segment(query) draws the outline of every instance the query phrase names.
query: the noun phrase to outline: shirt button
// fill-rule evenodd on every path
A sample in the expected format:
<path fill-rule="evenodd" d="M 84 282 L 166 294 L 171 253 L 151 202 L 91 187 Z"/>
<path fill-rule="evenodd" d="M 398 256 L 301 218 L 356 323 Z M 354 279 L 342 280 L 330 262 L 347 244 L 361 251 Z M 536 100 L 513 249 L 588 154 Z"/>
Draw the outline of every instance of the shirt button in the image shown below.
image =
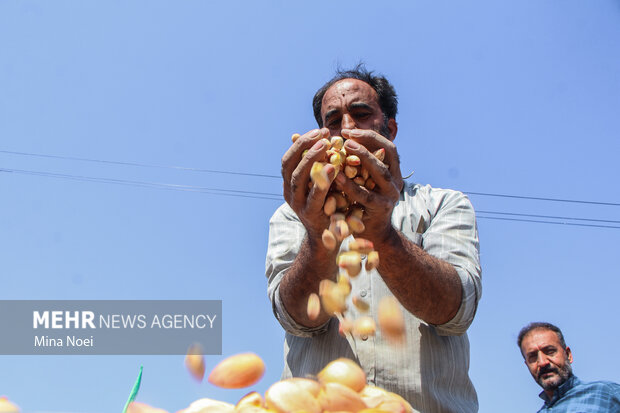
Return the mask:
<path fill-rule="evenodd" d="M 366 335 L 362 335 L 361 337 L 363 341 L 366 341 L 368 338 L 368 336 Z"/>
<path fill-rule="evenodd" d="M 365 290 L 361 290 L 360 292 L 360 296 L 362 297 L 366 297 L 367 293 L 367 291 Z"/>

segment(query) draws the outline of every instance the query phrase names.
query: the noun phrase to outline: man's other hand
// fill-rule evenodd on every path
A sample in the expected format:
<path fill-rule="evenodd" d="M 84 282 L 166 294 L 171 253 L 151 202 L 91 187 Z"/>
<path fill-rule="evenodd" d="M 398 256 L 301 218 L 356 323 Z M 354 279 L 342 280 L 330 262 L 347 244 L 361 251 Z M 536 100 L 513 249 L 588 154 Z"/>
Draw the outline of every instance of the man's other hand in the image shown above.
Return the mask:
<path fill-rule="evenodd" d="M 298 138 L 282 157 L 283 194 L 286 201 L 297 215 L 305 227 L 310 241 L 315 242 L 320 242 L 322 233 L 329 225 L 329 219 L 322 210 L 329 189 L 322 190 L 314 184 L 309 190 L 310 172 L 315 161 L 324 161 L 328 147 L 321 139 L 329 137 L 329 130 L 324 128 L 311 130 Z M 326 169 L 331 182 L 335 175 L 335 167 L 327 163 Z M 309 150 L 304 157 L 303 153 L 307 148 Z"/>
<path fill-rule="evenodd" d="M 363 205 L 365 210 L 364 218 L 365 230 L 362 236 L 373 241 L 384 241 L 392 232 L 391 219 L 392 212 L 399 199 L 404 182 L 400 170 L 400 165 L 396 146 L 387 138 L 372 130 L 354 129 L 342 129 L 341 133 L 346 140 L 345 145 L 347 155 L 357 155 L 361 161 L 361 165 L 367 169 L 371 178 L 375 181 L 376 185 L 372 191 L 356 184 L 341 173 L 336 178 L 337 188 L 343 191 L 351 200 Z M 373 152 L 381 148 L 385 148 L 385 158 L 382 162 L 374 156 Z"/>

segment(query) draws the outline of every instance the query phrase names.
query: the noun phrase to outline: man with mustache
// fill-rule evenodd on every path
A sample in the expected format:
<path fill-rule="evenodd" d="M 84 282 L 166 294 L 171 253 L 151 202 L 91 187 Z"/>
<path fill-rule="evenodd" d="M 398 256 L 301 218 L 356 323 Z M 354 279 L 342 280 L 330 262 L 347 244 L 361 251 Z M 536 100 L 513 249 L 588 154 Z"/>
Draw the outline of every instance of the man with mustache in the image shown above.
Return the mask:
<path fill-rule="evenodd" d="M 478 239 L 474 211 L 467 197 L 460 192 L 405 182 L 401 175 L 398 152 L 394 143 L 398 129 L 396 121 L 397 100 L 394 88 L 386 79 L 359 66 L 353 70 L 340 71 L 315 94 L 312 107 L 319 127 L 298 137 L 282 158 L 283 194 L 286 201 L 271 217 L 266 269 L 274 314 L 286 332 L 284 378 L 314 376 L 329 362 L 340 357 L 347 357 L 358 362 L 366 374 L 367 382 L 399 394 L 411 404 L 416 412 L 433 413 L 458 412 L 472 413 L 478 410 L 477 396 L 469 375 L 469 344 L 466 331 L 473 320 L 481 293 L 481 276 Z M 328 164 L 325 168 L 332 184 L 351 200 L 364 207 L 364 231 L 358 236 L 372 241 L 380 256 L 378 268 L 368 270 L 363 266 L 360 274 L 351 280 L 352 290 L 343 315 L 350 321 L 367 314 L 377 319 L 377 309 L 382 297 L 396 297 L 405 317 L 404 343 L 393 346 L 379 330 L 376 335 L 339 335 L 339 321 L 322 311 L 316 318 L 307 316 L 308 295 L 319 292 L 319 283 L 324 279 L 336 280 L 338 272 L 336 260 L 339 250 L 346 251 L 350 236 L 332 250 L 322 244 L 322 234 L 331 221 L 322 208 L 328 191 L 312 184 L 310 174 L 312 165 L 326 156 L 327 146 L 321 138 L 344 136 L 347 155 L 357 155 L 377 186 L 372 190 L 360 186 Z M 369 306 L 368 313 L 352 305 L 352 296 L 364 300 Z M 386 151 L 383 163 L 372 154 L 382 148 Z"/>
<path fill-rule="evenodd" d="M 573 374 L 571 364 L 573 360 L 572 352 L 566 344 L 562 333 L 559 328 L 552 324 L 544 322 L 535 322 L 528 325 L 521 330 L 518 337 L 518 344 L 525 362 L 533 378 L 543 389 L 539 396 L 545 402 L 539 412 L 620 412 L 620 385 L 612 382 L 600 381 L 587 383 L 580 380 Z"/>

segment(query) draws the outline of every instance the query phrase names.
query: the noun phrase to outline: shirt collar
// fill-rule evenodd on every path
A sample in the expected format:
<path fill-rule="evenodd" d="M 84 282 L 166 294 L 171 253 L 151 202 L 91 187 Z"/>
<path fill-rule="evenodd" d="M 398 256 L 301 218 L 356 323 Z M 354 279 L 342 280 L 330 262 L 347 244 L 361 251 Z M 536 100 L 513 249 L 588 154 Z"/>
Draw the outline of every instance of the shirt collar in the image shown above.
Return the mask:
<path fill-rule="evenodd" d="M 545 405 L 551 404 L 555 402 L 561 398 L 572 388 L 580 383 L 580 381 L 575 375 L 571 375 L 568 379 L 555 390 L 551 399 L 548 399 L 547 395 L 543 390 L 539 395 L 540 398 L 545 401 Z"/>

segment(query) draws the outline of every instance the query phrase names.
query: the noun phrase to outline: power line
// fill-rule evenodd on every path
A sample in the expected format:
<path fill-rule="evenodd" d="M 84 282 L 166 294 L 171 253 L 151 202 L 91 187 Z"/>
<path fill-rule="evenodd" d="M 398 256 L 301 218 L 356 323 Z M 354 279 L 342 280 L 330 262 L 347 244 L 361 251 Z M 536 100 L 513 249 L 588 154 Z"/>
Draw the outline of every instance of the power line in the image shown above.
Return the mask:
<path fill-rule="evenodd" d="M 141 187 L 203 193 L 260 199 L 277 200 L 281 202 L 282 198 L 281 194 L 250 191 L 224 189 L 184 185 L 129 180 L 108 178 L 89 177 L 89 176 L 63 174 L 47 172 L 2 168 L 0 171 L 22 174 L 48 177 L 81 181 L 105 183 Z"/>
<path fill-rule="evenodd" d="M 604 202 L 581 200 L 566 199 L 524 196 L 515 195 L 499 194 L 489 193 L 471 192 L 461 191 L 465 194 L 470 195 L 475 195 L 496 197 L 500 197 L 521 199 L 536 200 L 547 201 L 560 202 L 571 203 L 590 204 L 597 205 L 616 206 L 620 206 L 620 203 Z"/>
<path fill-rule="evenodd" d="M 620 226 L 611 226 L 591 224 L 585 224 L 569 222 L 552 221 L 536 220 L 524 219 L 514 218 L 496 217 L 482 216 L 476 215 L 476 219 L 489 219 L 507 221 L 514 221 L 535 223 L 550 224 L 562 225 L 575 226 L 587 227 L 606 228 L 620 229 Z"/>
<path fill-rule="evenodd" d="M 177 166 L 160 165 L 144 163 L 117 161 L 89 158 L 54 155 L 26 152 L 16 151 L 0 150 L 0 153 L 15 155 L 77 161 L 129 166 L 152 168 L 181 170 L 208 173 L 247 176 L 277 179 L 283 178 L 278 175 L 251 173 L 247 172 L 228 171 Z M 584 200 L 567 199 L 504 194 L 489 193 L 466 191 L 461 191 L 468 195 L 497 197 L 556 202 L 572 203 L 609 206 L 620 206 L 620 203 Z"/>
<path fill-rule="evenodd" d="M 272 200 L 281 202 L 283 198 L 280 194 L 252 191 L 236 190 L 213 188 L 196 186 L 150 182 L 108 178 L 104 178 L 76 175 L 63 174 L 48 172 L 1 168 L 0 172 L 5 172 L 72 180 L 123 185 L 129 186 L 171 190 L 237 197 Z M 535 218 L 543 218 L 559 220 L 575 220 L 587 222 L 595 222 L 620 223 L 620 221 L 614 220 L 606 220 L 585 218 L 544 215 L 526 214 L 509 212 L 487 211 L 477 211 L 476 216 L 479 219 L 490 219 L 504 221 L 512 221 L 536 223 L 588 227 L 620 229 L 620 226 L 616 226 L 595 224 L 588 224 L 571 222 L 540 220 L 517 218 L 510 218 L 504 216 L 516 216 Z M 505 215 L 502 217 L 479 215 L 484 214 Z"/>
<path fill-rule="evenodd" d="M 181 170 L 207 173 L 224 174 L 259 177 L 274 178 L 281 178 L 281 176 L 277 175 L 250 173 L 230 171 L 214 170 L 208 169 L 174 166 L 161 165 L 132 162 L 115 161 L 89 158 L 74 157 L 33 153 L 12 151 L 0 150 L 0 153 L 3 153 L 15 155 L 37 157 L 78 161 L 99 163 L 117 165 L 153 168 Z"/>
<path fill-rule="evenodd" d="M 581 221 L 596 222 L 616 223 L 620 224 L 620 221 L 616 220 L 607 220 L 587 218 L 566 217 L 562 216 L 539 215 L 531 214 L 516 213 L 506 212 L 484 211 L 478 210 L 477 213 L 482 213 L 503 215 L 516 216 L 528 217 L 539 218 L 560 219 Z"/>

